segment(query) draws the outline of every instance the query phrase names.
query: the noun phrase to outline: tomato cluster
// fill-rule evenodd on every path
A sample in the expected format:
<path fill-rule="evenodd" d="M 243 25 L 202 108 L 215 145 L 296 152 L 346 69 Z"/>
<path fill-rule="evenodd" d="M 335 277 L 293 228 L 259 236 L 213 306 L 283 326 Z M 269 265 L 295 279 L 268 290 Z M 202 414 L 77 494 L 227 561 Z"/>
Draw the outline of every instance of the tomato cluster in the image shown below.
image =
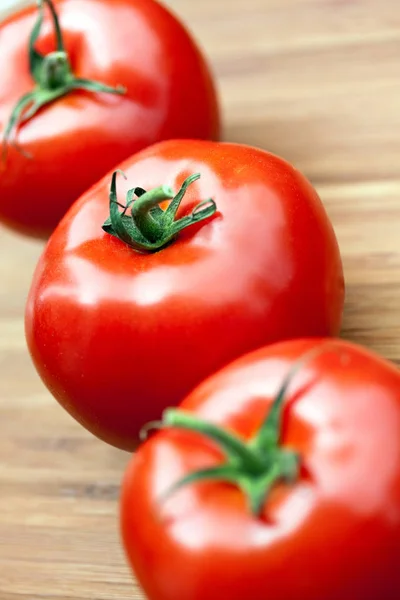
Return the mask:
<path fill-rule="evenodd" d="M 26 341 L 42 380 L 60 404 L 89 431 L 107 443 L 134 453 L 123 482 L 121 502 L 122 538 L 131 567 L 150 600 L 266 600 L 396 600 L 400 595 L 400 376 L 396 367 L 358 346 L 339 339 L 344 299 L 343 269 L 336 237 L 322 202 L 308 180 L 285 160 L 258 148 L 219 141 L 219 107 L 212 76 L 195 42 L 177 19 L 153 0 L 39 0 L 38 7 L 19 12 L 0 26 L 0 47 L 4 69 L 0 107 L 3 143 L 0 185 L 0 220 L 8 226 L 31 235 L 49 237 L 33 278 L 26 309 Z M 154 429 L 160 430 L 140 445 L 140 440 Z"/>

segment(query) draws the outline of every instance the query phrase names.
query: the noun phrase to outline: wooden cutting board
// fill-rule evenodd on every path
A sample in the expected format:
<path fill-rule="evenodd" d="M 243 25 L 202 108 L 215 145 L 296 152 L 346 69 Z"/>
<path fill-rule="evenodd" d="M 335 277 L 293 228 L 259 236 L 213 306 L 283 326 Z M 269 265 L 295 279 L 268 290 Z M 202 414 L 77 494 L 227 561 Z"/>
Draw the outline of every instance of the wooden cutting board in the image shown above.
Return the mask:
<path fill-rule="evenodd" d="M 347 281 L 347 296 L 343 335 L 400 362 L 400 8 L 398 0 L 171 0 L 169 4 L 191 27 L 215 66 L 225 113 L 225 139 L 257 145 L 281 155 L 303 170 L 316 186 L 333 221 L 341 245 Z M 119 544 L 117 514 L 120 479 L 129 456 L 100 443 L 80 428 L 55 402 L 45 390 L 32 367 L 24 344 L 23 323 L 24 302 L 41 245 L 0 230 L 0 600 L 118 600 L 143 598 L 130 576 Z"/>

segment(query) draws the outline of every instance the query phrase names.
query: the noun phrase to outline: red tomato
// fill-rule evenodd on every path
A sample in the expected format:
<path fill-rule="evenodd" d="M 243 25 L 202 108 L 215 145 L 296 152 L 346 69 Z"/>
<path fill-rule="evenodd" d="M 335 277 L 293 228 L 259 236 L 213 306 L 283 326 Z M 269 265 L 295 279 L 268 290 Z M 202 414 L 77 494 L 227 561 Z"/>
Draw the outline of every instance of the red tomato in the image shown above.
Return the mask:
<path fill-rule="evenodd" d="M 73 202 L 108 171 L 135 152 L 157 141 L 174 137 L 216 139 L 219 135 L 219 112 L 212 79 L 202 56 L 189 34 L 173 15 L 153 0 L 60 0 L 54 3 L 59 17 L 66 54 L 57 56 L 53 21 L 47 17 L 40 30 L 38 41 L 33 43 L 32 70 L 36 72 L 38 82 L 47 80 L 32 99 L 27 98 L 21 117 L 26 116 L 33 104 L 48 100 L 40 111 L 14 131 L 19 148 L 8 145 L 7 159 L 0 164 L 0 220 L 12 228 L 34 236 L 48 236 Z M 0 26 L 1 83 L 0 94 L 0 140 L 6 138 L 6 128 L 17 102 L 35 86 L 28 58 L 29 39 L 39 14 L 35 6 L 16 13 Z M 99 93 L 76 89 L 50 102 L 51 97 L 70 85 L 68 59 L 74 76 L 90 80 L 86 87 L 90 89 L 93 81 L 113 87 L 120 85 L 126 88 L 125 93 Z M 42 0 L 42 7 L 52 4 L 47 0 Z"/>
<path fill-rule="evenodd" d="M 182 403 L 182 410 L 167 411 L 164 419 L 166 428 L 147 441 L 134 456 L 125 474 L 121 502 L 122 535 L 129 561 L 149 600 L 301 600 L 399 600 L 400 591 L 400 376 L 397 368 L 367 351 L 344 341 L 313 340 L 288 341 L 248 354 L 207 380 Z M 292 372 L 282 388 L 283 381 L 297 360 L 312 348 L 321 352 L 310 357 L 296 373 Z M 298 464 L 286 473 L 291 483 L 285 483 L 285 470 L 294 458 Z M 256 511 L 251 511 L 251 497 L 261 500 Z M 215 469 L 206 475 L 198 476 L 201 469 Z"/>
<path fill-rule="evenodd" d="M 27 305 L 26 328 L 29 347 L 40 375 L 57 400 L 81 423 L 102 439 L 121 448 L 133 449 L 138 432 L 145 422 L 158 417 L 166 406 L 174 405 L 207 376 L 243 353 L 279 339 L 312 335 L 335 335 L 339 332 L 343 302 L 343 275 L 338 247 L 332 228 L 317 194 L 304 177 L 284 160 L 258 149 L 234 144 L 199 141 L 167 141 L 141 152 L 122 165 L 128 181 L 118 180 L 118 201 L 124 205 L 124 191 L 138 185 L 147 190 L 165 184 L 177 191 L 188 176 L 199 172 L 201 179 L 192 183 L 183 199 L 178 216 L 186 215 L 201 199 L 214 198 L 218 210 L 214 216 L 181 232 L 173 242 L 157 252 L 140 253 L 102 230 L 102 224 L 109 213 L 110 174 L 80 199 L 67 214 L 51 238 L 37 268 Z"/>

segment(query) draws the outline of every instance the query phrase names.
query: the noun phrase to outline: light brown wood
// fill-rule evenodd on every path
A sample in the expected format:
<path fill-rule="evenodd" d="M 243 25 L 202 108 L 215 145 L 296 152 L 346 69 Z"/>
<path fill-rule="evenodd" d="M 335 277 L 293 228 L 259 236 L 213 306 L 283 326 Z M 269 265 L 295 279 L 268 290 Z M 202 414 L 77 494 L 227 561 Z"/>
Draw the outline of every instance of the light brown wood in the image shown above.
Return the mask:
<path fill-rule="evenodd" d="M 391 359 L 400 362 L 400 13 L 399 0 L 171 0 L 170 4 L 191 27 L 212 61 L 218 78 L 224 112 L 226 139 L 258 145 L 281 155 L 303 170 L 316 186 L 333 221 L 342 250 L 348 286 L 343 336 L 364 344 Z M 32 366 L 24 344 L 23 311 L 30 278 L 42 246 L 0 230 L 0 600 L 104 600 L 142 598 L 128 571 L 118 539 L 117 510 L 120 479 L 129 456 L 100 444 L 68 417 L 44 389 Z"/>

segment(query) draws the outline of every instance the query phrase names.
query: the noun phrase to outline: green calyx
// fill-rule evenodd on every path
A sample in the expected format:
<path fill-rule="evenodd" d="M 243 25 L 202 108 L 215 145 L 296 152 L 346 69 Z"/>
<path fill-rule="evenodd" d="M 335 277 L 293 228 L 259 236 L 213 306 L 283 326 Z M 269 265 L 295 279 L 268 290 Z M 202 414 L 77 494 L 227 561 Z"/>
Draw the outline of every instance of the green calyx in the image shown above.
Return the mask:
<path fill-rule="evenodd" d="M 146 437 L 148 430 L 155 428 L 159 429 L 174 428 L 198 433 L 213 441 L 221 449 L 227 460 L 219 465 L 190 473 L 168 489 L 163 499 L 165 499 L 182 487 L 198 482 L 217 481 L 229 483 L 239 488 L 247 498 L 250 512 L 258 518 L 262 513 L 270 492 L 279 483 L 294 484 L 300 476 L 301 456 L 295 451 L 281 446 L 282 416 L 283 408 L 288 388 L 295 374 L 307 359 L 320 353 L 321 347 L 311 351 L 296 363 L 284 380 L 261 427 L 255 436 L 247 441 L 219 426 L 200 419 L 193 414 L 179 409 L 168 409 L 164 412 L 162 421 L 151 423 L 142 431 L 142 438 Z"/>
<path fill-rule="evenodd" d="M 19 126 L 33 118 L 40 109 L 75 90 L 84 90 L 95 93 L 126 94 L 126 89 L 120 86 L 111 87 L 97 81 L 75 77 L 72 71 L 68 55 L 65 49 L 62 33 L 55 8 L 51 0 L 37 0 L 39 15 L 31 34 L 29 42 L 29 60 L 30 72 L 35 84 L 34 89 L 22 96 L 13 109 L 10 119 L 6 125 L 3 137 L 3 160 L 6 156 L 11 135 Z M 49 8 L 54 26 L 56 41 L 56 51 L 43 55 L 36 50 L 35 46 L 43 24 L 45 4 Z"/>
<path fill-rule="evenodd" d="M 188 188 L 192 183 L 200 178 L 200 174 L 194 174 L 187 178 L 176 195 L 170 187 L 162 186 L 146 191 L 138 187 L 131 189 L 127 194 L 126 206 L 121 205 L 117 200 L 116 181 L 117 174 L 120 173 L 125 176 L 120 170 L 113 173 L 110 191 L 110 217 L 103 225 L 103 230 L 107 233 L 116 237 L 138 251 L 145 252 L 155 252 L 166 246 L 183 230 L 214 215 L 216 211 L 216 203 L 211 199 L 201 202 L 190 214 L 176 220 L 177 211 Z M 167 208 L 163 210 L 158 204 L 166 201 L 170 201 Z"/>

